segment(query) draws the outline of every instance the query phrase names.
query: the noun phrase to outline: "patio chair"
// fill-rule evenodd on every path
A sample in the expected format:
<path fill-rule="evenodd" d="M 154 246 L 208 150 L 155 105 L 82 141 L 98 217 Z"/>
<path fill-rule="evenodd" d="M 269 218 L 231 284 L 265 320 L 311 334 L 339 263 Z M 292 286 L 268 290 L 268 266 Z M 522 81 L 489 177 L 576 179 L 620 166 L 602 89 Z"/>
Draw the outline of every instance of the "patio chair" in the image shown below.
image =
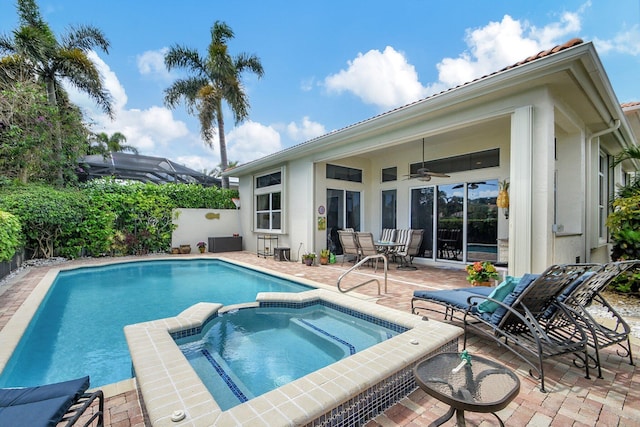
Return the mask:
<path fill-rule="evenodd" d="M 342 263 L 343 265 L 347 257 L 354 257 L 356 263 L 361 259 L 361 255 L 359 246 L 357 240 L 356 233 L 352 231 L 339 230 L 338 234 L 343 250 L 343 256 Z"/>
<path fill-rule="evenodd" d="M 380 241 L 383 242 L 395 242 L 396 236 L 396 230 L 394 229 L 386 228 L 384 229 L 383 229 L 380 237 Z"/>
<path fill-rule="evenodd" d="M 395 252 L 395 256 L 400 258 L 400 264 L 398 268 L 409 268 L 413 267 L 412 262 L 413 258 L 418 254 L 419 249 L 422 242 L 423 234 L 424 230 L 420 229 L 416 229 L 414 230 L 409 230 L 410 232 L 407 240 L 407 244 L 399 250 Z"/>
<path fill-rule="evenodd" d="M 369 232 L 357 232 L 356 235 L 357 241 L 360 251 L 360 257 L 363 258 L 370 255 L 376 255 L 380 253 L 376 246 L 374 241 L 373 234 Z M 377 272 L 378 260 L 377 258 L 374 260 L 370 260 L 370 262 L 375 261 L 375 272 Z"/>
<path fill-rule="evenodd" d="M 0 426 L 13 426 L 54 427 L 60 424 L 66 426 L 73 426 L 97 398 L 99 408 L 91 416 L 87 413 L 88 420 L 82 426 L 87 427 L 95 423 L 99 427 L 104 426 L 104 398 L 101 389 L 89 394 L 85 391 L 89 388 L 89 376 L 73 380 L 47 385 L 23 388 L 6 388 L 0 389 Z"/>

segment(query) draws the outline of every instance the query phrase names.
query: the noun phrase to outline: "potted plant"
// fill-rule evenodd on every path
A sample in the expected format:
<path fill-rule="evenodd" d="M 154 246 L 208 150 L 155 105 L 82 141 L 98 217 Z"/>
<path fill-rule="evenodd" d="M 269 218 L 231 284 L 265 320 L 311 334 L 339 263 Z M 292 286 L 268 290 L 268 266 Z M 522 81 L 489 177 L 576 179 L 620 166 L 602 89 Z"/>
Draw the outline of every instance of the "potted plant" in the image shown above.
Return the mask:
<path fill-rule="evenodd" d="M 306 253 L 302 255 L 302 259 L 304 263 L 308 266 L 311 266 L 313 263 L 316 256 L 316 254 L 314 253 Z"/>
<path fill-rule="evenodd" d="M 327 265 L 329 262 L 330 253 L 329 249 L 322 249 L 319 256 L 319 261 L 321 265 Z"/>
<path fill-rule="evenodd" d="M 204 253 L 206 249 L 206 243 L 203 241 L 201 241 L 197 243 L 197 247 L 199 248 L 200 253 Z"/>
<path fill-rule="evenodd" d="M 499 275 L 495 267 L 491 262 L 487 261 L 481 262 L 479 261 L 472 264 L 466 266 L 465 269 L 468 274 L 467 279 L 473 286 L 491 286 L 491 281 L 499 278 Z"/>

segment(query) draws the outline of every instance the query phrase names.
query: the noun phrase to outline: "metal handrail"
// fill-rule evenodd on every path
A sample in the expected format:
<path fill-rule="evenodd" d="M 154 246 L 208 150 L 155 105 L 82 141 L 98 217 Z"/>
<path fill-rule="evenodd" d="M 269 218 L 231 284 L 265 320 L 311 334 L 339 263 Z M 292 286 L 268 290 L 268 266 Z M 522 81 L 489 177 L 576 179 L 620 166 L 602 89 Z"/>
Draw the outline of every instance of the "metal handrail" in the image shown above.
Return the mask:
<path fill-rule="evenodd" d="M 373 259 L 382 258 L 384 266 L 384 289 L 385 295 L 387 292 L 387 280 L 388 262 L 387 257 L 383 254 L 378 254 L 374 255 L 369 255 L 364 258 L 357 263 L 345 272 L 338 278 L 337 283 L 337 287 L 340 292 L 346 293 L 374 281 L 378 283 L 378 295 L 380 295 L 380 283 L 377 278 L 371 279 L 345 290 L 341 289 L 340 284 L 342 279 L 352 271 L 360 266 L 366 262 Z"/>

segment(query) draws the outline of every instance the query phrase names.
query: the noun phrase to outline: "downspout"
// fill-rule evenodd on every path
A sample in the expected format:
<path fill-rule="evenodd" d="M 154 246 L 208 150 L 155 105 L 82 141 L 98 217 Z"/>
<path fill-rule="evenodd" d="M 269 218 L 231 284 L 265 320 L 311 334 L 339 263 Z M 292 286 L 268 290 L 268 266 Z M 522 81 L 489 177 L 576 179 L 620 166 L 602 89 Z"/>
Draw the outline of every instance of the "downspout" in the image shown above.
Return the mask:
<path fill-rule="evenodd" d="M 594 139 L 606 134 L 614 132 L 621 126 L 621 119 L 614 119 L 613 124 L 608 128 L 601 131 L 595 133 L 590 136 L 588 140 L 588 146 L 591 153 L 592 144 Z M 594 235 L 590 233 L 586 236 L 588 236 L 589 241 L 585 251 L 589 251 L 585 254 L 586 258 L 585 261 L 589 262 L 591 258 L 591 249 L 595 248 L 591 242 Z M 587 214 L 589 210 L 585 210 L 585 217 Z M 587 224 L 587 218 L 585 218 L 585 224 Z"/>
<path fill-rule="evenodd" d="M 610 127 L 601 131 L 597 132 L 589 137 L 589 144 L 591 144 L 595 138 L 599 137 L 606 134 L 616 131 L 620 126 L 622 122 L 618 119 L 614 119 L 614 124 Z"/>

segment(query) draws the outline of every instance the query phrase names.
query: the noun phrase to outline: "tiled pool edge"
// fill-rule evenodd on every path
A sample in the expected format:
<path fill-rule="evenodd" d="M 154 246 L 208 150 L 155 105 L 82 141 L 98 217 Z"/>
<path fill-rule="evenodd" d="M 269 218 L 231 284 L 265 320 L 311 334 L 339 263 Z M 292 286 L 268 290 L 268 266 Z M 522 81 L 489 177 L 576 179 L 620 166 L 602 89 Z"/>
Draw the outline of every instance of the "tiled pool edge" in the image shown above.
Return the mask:
<path fill-rule="evenodd" d="M 319 298 L 411 329 L 391 339 L 226 411 L 221 410 L 180 351 L 171 336 L 181 330 L 199 328 L 221 308 L 220 304 L 199 303 L 176 317 L 127 326 L 125 332 L 136 374 L 136 381 L 150 421 L 154 427 L 170 426 L 305 425 L 330 425 L 340 419 L 346 420 L 361 416 L 372 417 L 415 389 L 411 370 L 417 362 L 436 352 L 457 349 L 457 340 L 462 332 L 459 328 L 432 320 L 424 321 L 419 317 L 325 290 L 320 289 L 297 294 L 282 294 L 262 293 L 258 295 L 257 302 L 303 302 Z M 377 399 L 376 405 L 382 405 L 376 413 L 364 414 L 361 404 Z M 175 411 L 184 411 L 186 418 L 178 423 L 170 420 Z"/>

